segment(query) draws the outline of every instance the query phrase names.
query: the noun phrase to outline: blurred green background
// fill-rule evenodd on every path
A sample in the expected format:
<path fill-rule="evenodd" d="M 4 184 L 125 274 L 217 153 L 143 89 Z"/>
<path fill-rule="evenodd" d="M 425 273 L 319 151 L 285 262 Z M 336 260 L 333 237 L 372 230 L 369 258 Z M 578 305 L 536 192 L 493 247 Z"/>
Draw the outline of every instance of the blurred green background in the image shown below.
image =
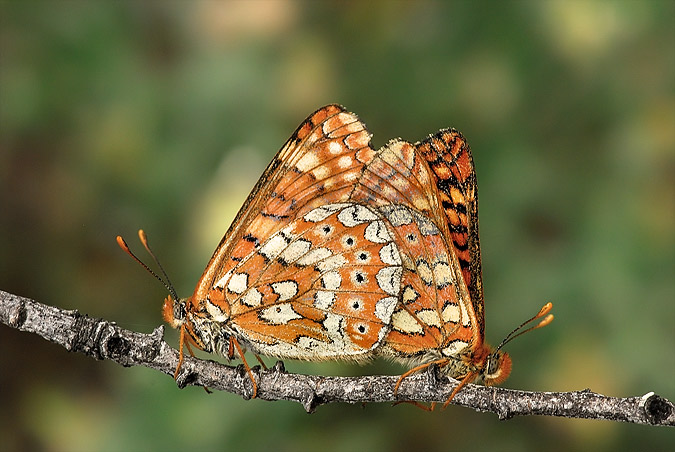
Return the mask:
<path fill-rule="evenodd" d="M 397 136 L 414 142 L 443 127 L 458 127 L 471 143 L 478 172 L 488 340 L 494 344 L 547 301 L 554 301 L 555 323 L 509 344 L 515 368 L 505 387 L 555 391 L 590 389 L 612 396 L 636 396 L 651 391 L 675 399 L 675 1 L 366 2 L 256 1 L 244 2 L 31 2 L 0 3 L 0 289 L 117 322 L 123 327 L 148 333 L 161 322 L 160 307 L 166 291 L 118 249 L 113 237 L 122 233 L 137 251 L 136 230 L 143 227 L 181 294 L 190 295 L 211 253 L 268 161 L 309 112 L 336 101 L 359 115 L 373 134 L 376 147 Z M 495 416 L 456 407 L 430 414 L 408 405 L 329 405 L 308 416 L 297 403 L 248 401 L 227 393 L 206 394 L 201 388 L 178 389 L 170 377 L 142 368 L 126 368 L 76 355 L 36 337 L 0 326 L 0 449 L 66 451 L 165 450 L 571 450 L 673 450 L 673 431 L 607 422 L 528 417 L 500 423 Z M 338 363 L 305 364 L 287 361 L 288 370 L 322 375 L 401 374 L 403 367 L 379 361 L 364 367 Z M 170 329 L 167 339 L 176 345 L 178 335 Z"/>

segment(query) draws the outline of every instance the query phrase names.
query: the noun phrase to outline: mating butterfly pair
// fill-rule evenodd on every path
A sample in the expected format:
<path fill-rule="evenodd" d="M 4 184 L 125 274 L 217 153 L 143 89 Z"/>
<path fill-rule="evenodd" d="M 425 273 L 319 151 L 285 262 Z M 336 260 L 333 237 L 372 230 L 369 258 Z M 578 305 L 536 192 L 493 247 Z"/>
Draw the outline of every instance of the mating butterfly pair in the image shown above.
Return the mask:
<path fill-rule="evenodd" d="M 337 105 L 327 105 L 309 116 L 288 140 L 264 172 L 213 255 L 191 297 L 179 300 L 173 288 L 162 309 L 167 322 L 180 330 L 180 368 L 184 344 L 233 358 L 236 351 L 251 375 L 255 395 L 257 386 L 244 357 L 244 349 L 272 357 L 315 361 L 341 359 L 364 361 L 376 356 L 387 356 L 416 366 L 402 376 L 395 389 L 408 374 L 437 363 L 449 376 L 462 380 L 448 402 L 462 385 L 481 376 L 485 384 L 497 384 L 508 378 L 512 359 L 498 347 L 494 350 L 484 342 L 483 296 L 478 228 L 476 179 L 469 147 L 460 132 L 447 128 L 416 144 L 394 139 L 377 151 L 370 148 L 370 134 L 356 116 Z M 534 329 L 552 321 L 550 302 L 535 316 L 508 336 L 502 344 L 516 336 L 526 323 L 546 316 Z M 124 241 L 118 236 L 118 243 L 131 254 Z M 141 242 L 148 243 L 141 231 Z"/>

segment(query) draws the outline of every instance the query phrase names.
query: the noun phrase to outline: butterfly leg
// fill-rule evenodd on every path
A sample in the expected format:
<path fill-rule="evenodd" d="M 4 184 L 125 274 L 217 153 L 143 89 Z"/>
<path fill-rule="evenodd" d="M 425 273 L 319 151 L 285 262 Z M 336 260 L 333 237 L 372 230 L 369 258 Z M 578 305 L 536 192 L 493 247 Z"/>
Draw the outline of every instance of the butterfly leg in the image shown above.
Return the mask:
<path fill-rule="evenodd" d="M 184 344 L 186 343 L 185 338 L 185 330 L 183 325 L 180 329 L 179 348 L 179 360 L 174 373 L 174 381 L 178 378 L 179 371 L 182 365 L 184 358 Z M 191 355 L 192 353 L 191 349 L 190 351 Z M 189 344 L 188 347 L 189 349 Z"/>
<path fill-rule="evenodd" d="M 405 403 L 410 404 L 425 411 L 430 412 L 434 411 L 436 403 L 437 402 L 433 402 L 428 406 L 422 403 L 415 401 L 400 401 L 393 403 L 392 407 L 393 406 L 394 406 Z"/>
<path fill-rule="evenodd" d="M 179 371 L 182 365 L 184 358 L 183 346 L 185 345 L 189 353 L 192 357 L 195 357 L 194 353 L 191 347 L 190 342 L 185 340 L 185 332 L 182 326 L 180 330 L 179 351 L 179 361 L 176 368 L 174 375 L 175 381 L 178 377 Z M 213 393 L 205 386 L 203 386 L 204 390 L 208 393 Z"/>
<path fill-rule="evenodd" d="M 255 357 L 261 366 L 264 370 L 269 370 L 268 368 L 260 356 L 256 354 L 254 354 Z"/>
<path fill-rule="evenodd" d="M 234 352 L 233 348 L 236 349 L 237 353 L 241 359 L 244 366 L 251 380 L 253 387 L 253 394 L 251 398 L 256 398 L 257 394 L 257 384 L 254 377 L 252 372 L 244 356 L 244 354 L 237 340 L 231 335 L 229 339 L 230 341 L 229 346 L 230 358 L 234 358 Z"/>
<path fill-rule="evenodd" d="M 434 364 L 439 365 L 441 368 L 449 362 L 446 358 L 442 358 L 434 361 L 417 366 L 413 368 L 402 374 L 395 386 L 394 391 L 394 395 L 396 395 L 401 384 L 403 380 L 412 374 L 429 367 Z"/>
<path fill-rule="evenodd" d="M 452 392 L 448 398 L 443 405 L 442 409 L 446 409 L 453 399 L 463 386 L 472 381 L 476 378 L 476 373 L 471 372 L 465 376 L 459 383 Z"/>

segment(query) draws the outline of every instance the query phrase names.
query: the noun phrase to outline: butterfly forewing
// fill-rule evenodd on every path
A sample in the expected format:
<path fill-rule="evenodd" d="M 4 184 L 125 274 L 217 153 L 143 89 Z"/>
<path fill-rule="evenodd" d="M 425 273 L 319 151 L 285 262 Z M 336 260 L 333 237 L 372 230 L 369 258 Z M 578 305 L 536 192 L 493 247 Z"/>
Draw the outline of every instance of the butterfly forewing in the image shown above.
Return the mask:
<path fill-rule="evenodd" d="M 480 249 L 478 225 L 478 201 L 477 184 L 473 161 L 469 146 L 461 133 L 453 129 L 445 129 L 416 144 L 417 153 L 428 162 L 434 181 L 439 193 L 441 202 L 450 231 L 449 238 L 462 270 L 462 274 L 469 292 L 478 325 L 481 343 L 484 333 L 484 306 Z"/>
<path fill-rule="evenodd" d="M 303 210 L 308 210 L 321 203 L 347 198 L 355 176 L 360 172 L 363 162 L 375 154 L 369 146 L 370 135 L 355 115 L 346 112 L 342 106 L 329 105 L 316 111 L 302 123 L 273 159 L 255 186 L 213 255 L 197 286 L 192 301 L 198 309 L 198 301 L 203 298 L 216 281 L 221 278 L 238 259 L 249 254 L 257 241 L 279 229 Z"/>

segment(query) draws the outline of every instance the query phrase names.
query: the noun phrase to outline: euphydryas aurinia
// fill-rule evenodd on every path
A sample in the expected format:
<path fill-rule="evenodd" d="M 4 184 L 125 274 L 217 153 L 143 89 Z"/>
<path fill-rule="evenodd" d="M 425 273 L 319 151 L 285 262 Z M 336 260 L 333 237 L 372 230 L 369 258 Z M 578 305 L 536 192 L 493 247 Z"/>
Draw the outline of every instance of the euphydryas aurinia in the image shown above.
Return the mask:
<path fill-rule="evenodd" d="M 210 260 L 191 297 L 180 299 L 174 293 L 165 300 L 163 311 L 166 321 L 181 332 L 181 363 L 184 344 L 233 358 L 236 352 L 244 361 L 243 349 L 272 357 L 306 360 L 367 360 L 380 354 L 415 365 L 400 378 L 436 363 L 450 376 L 463 380 L 452 395 L 465 383 L 481 377 L 487 385 L 505 381 L 512 365 L 508 354 L 488 346 L 484 340 L 484 318 L 475 175 L 470 150 L 460 132 L 447 128 L 416 144 L 394 139 L 377 151 L 370 147 L 370 134 L 356 116 L 337 105 L 327 105 L 309 116 L 287 141 L 263 173 Z M 550 322 L 550 304 L 531 320 L 545 317 L 535 328 Z M 250 371 L 255 396 L 256 384 Z M 117 241 L 128 251 L 121 237 Z"/>

